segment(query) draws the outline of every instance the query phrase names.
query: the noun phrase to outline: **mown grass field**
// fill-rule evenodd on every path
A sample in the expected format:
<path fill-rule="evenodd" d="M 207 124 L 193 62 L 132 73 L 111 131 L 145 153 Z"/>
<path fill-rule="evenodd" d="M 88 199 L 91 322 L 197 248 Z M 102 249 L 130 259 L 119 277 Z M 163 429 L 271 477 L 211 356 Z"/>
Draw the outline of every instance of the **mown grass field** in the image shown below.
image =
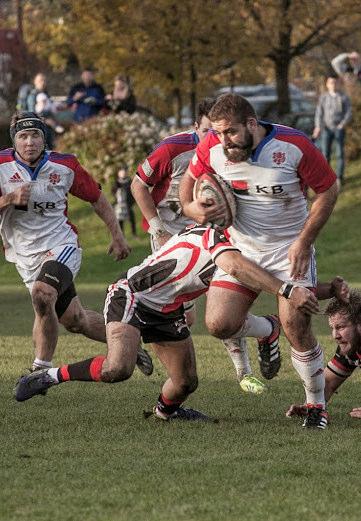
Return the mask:
<path fill-rule="evenodd" d="M 164 378 L 164 371 L 155 360 L 155 374 L 147 379 L 136 370 L 132 380 L 111 386 L 101 384 L 69 383 L 50 390 L 46 397 L 37 397 L 25 403 L 15 403 L 12 392 L 16 379 L 32 361 L 32 314 L 29 297 L 21 285 L 13 267 L 0 261 L 0 521 L 57 521 L 276 521 L 351 521 L 360 519 L 359 492 L 361 460 L 358 449 L 361 430 L 361 422 L 347 416 L 353 406 L 361 405 L 360 376 L 356 373 L 330 404 L 332 423 L 326 432 L 303 431 L 298 420 L 284 418 L 284 412 L 290 403 L 304 399 L 302 388 L 291 366 L 287 342 L 282 338 L 283 365 L 279 376 L 268 384 L 268 392 L 259 398 L 240 393 L 230 361 L 218 341 L 205 334 L 202 318 L 202 302 L 199 308 L 199 319 L 194 331 L 200 381 L 199 388 L 188 404 L 220 419 L 219 424 L 164 424 L 143 416 L 143 411 L 151 409 Z M 336 274 L 344 275 L 352 285 L 361 286 L 360 222 L 361 218 L 361 165 L 355 163 L 350 169 L 347 184 L 339 199 L 336 210 L 318 242 L 319 280 L 328 280 Z M 133 253 L 121 267 L 105 254 L 107 241 L 102 224 L 82 205 L 73 204 L 72 217 L 79 227 L 81 239 L 85 252 L 83 266 L 77 283 L 78 291 L 85 305 L 101 310 L 106 285 L 130 264 L 138 263 L 147 250 L 147 240 L 132 241 Z M 61 331 L 55 364 L 75 361 L 104 351 L 104 346 Z M 329 358 L 333 353 L 334 345 L 329 336 L 325 316 L 318 316 L 315 321 L 315 328 Z M 274 310 L 273 298 L 264 295 L 255 306 L 255 312 L 264 313 Z M 254 341 L 250 345 L 254 369 L 258 373 Z"/>

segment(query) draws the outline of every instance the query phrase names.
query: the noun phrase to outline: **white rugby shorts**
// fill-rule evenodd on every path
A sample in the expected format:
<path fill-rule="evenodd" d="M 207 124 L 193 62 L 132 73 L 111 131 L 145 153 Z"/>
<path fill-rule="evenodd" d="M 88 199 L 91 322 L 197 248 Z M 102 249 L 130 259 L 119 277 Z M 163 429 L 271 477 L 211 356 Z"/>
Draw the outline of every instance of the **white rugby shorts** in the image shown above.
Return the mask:
<path fill-rule="evenodd" d="M 265 252 L 240 250 L 243 255 L 265 269 L 271 274 L 284 282 L 294 283 L 300 286 L 311 288 L 316 288 L 317 284 L 317 272 L 315 254 L 315 250 L 313 246 L 312 248 L 308 270 L 306 274 L 302 279 L 292 280 L 290 277 L 290 262 L 287 256 L 291 243 L 271 251 Z M 240 292 L 246 294 L 252 298 L 256 298 L 258 293 L 248 286 L 239 282 L 239 281 L 225 272 L 221 269 L 217 268 L 210 285 Z"/>
<path fill-rule="evenodd" d="M 74 279 L 79 271 L 81 265 L 82 253 L 82 249 L 73 244 L 66 244 L 54 248 L 43 254 L 41 254 L 34 259 L 32 259 L 32 266 L 26 269 L 16 264 L 16 267 L 24 283 L 30 292 L 36 279 L 39 274 L 43 264 L 48 261 L 56 261 L 61 263 L 68 267 L 72 273 Z"/>

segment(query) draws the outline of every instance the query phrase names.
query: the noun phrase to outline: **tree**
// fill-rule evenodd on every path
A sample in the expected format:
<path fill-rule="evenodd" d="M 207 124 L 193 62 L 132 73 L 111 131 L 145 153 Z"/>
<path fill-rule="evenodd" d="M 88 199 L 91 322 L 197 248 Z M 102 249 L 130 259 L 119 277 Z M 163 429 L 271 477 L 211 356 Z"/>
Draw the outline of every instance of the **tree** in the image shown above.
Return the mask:
<path fill-rule="evenodd" d="M 245 25 L 249 37 L 263 44 L 263 55 L 273 63 L 275 77 L 278 96 L 278 112 L 280 116 L 290 111 L 290 104 L 288 84 L 291 64 L 295 58 L 303 56 L 312 49 L 331 42 L 340 42 L 356 32 L 359 33 L 361 29 L 361 13 L 357 13 L 353 1 L 345 0 L 341 3 L 335 0 L 302 1 L 298 0 L 268 0 L 267 2 L 254 0 L 241 0 L 240 5 L 241 17 Z"/>

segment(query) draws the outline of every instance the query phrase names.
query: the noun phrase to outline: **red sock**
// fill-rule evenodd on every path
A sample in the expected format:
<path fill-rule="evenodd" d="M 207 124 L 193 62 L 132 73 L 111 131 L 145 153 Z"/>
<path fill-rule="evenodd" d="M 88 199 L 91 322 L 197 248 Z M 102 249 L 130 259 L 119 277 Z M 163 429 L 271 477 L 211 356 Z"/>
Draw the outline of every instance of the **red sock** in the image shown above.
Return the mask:
<path fill-rule="evenodd" d="M 101 371 L 103 363 L 106 357 L 104 356 L 97 356 L 89 359 L 60 367 L 58 371 L 58 378 L 59 382 L 70 381 L 68 380 L 87 381 L 101 381 Z"/>

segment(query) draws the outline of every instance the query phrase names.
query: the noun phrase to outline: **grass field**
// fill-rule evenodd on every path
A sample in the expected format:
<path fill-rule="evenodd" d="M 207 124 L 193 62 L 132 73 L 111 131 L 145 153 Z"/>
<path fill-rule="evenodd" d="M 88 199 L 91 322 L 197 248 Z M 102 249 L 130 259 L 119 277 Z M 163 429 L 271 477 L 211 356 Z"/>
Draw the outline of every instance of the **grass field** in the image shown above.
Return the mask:
<path fill-rule="evenodd" d="M 152 409 L 165 373 L 155 360 L 156 372 L 148 379 L 137 371 L 129 381 L 111 386 L 73 382 L 51 389 L 46 397 L 37 397 L 20 405 L 14 401 L 12 392 L 16 379 L 32 360 L 31 338 L 32 314 L 28 293 L 23 288 L 13 267 L 0 261 L 0 351 L 0 440 L 1 444 L 0 477 L 0 521 L 57 521 L 289 521 L 332 521 L 357 520 L 361 517 L 358 503 L 361 459 L 357 455 L 361 429 L 361 422 L 347 416 L 352 407 L 361 404 L 360 376 L 356 373 L 329 405 L 332 421 L 326 432 L 303 431 L 298 420 L 284 418 L 284 412 L 290 403 L 304 399 L 302 388 L 291 366 L 287 341 L 282 337 L 283 365 L 279 376 L 268 384 L 268 392 L 260 398 L 241 394 L 230 361 L 217 340 L 205 335 L 202 317 L 202 301 L 199 307 L 199 319 L 194 331 L 200 382 L 199 389 L 189 400 L 189 404 L 219 418 L 219 424 L 165 424 L 143 416 L 143 411 Z M 361 286 L 360 265 L 361 166 L 355 163 L 350 169 L 348 181 L 334 212 L 318 243 L 319 280 L 328 280 L 337 273 L 345 276 L 352 285 Z M 130 264 L 136 264 L 145 254 L 147 241 L 132 242 L 133 251 L 127 262 L 120 266 L 104 255 L 107 242 L 102 225 L 82 206 L 74 205 L 72 217 L 79 227 L 85 253 L 83 265 L 77 284 L 79 294 L 86 305 L 101 310 L 106 285 Z M 55 359 L 56 364 L 85 358 L 104 351 L 103 346 L 62 331 Z M 329 358 L 334 350 L 324 316 L 315 319 L 315 328 Z M 263 295 L 254 307 L 257 314 L 275 310 L 272 298 Z M 258 373 L 254 341 L 250 345 L 254 369 Z"/>

